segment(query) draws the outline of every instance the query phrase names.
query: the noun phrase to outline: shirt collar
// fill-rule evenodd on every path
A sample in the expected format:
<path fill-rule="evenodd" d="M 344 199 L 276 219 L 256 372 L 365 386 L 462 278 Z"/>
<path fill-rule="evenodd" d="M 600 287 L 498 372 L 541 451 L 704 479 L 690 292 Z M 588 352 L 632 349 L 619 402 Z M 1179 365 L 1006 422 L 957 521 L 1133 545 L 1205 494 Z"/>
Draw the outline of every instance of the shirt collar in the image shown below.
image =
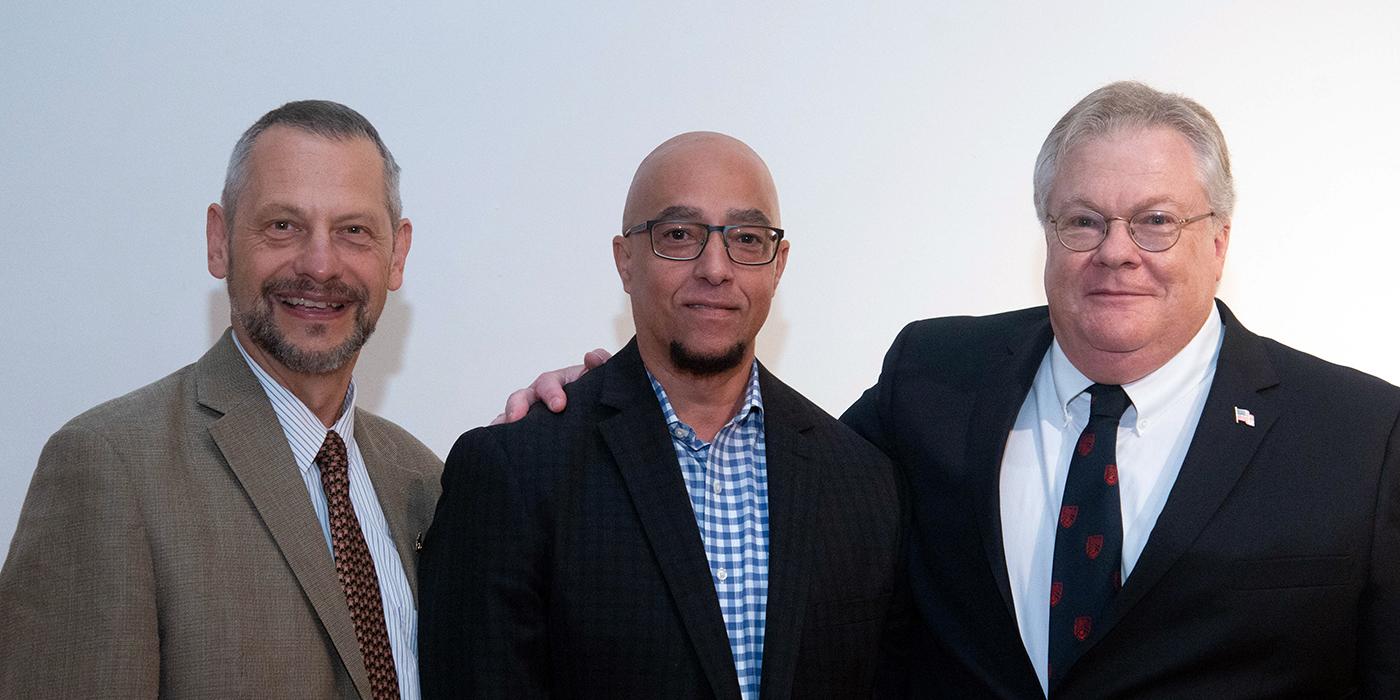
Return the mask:
<path fill-rule="evenodd" d="M 755 412 L 762 413 L 763 405 L 759 382 L 758 364 L 756 358 L 752 364 L 744 402 L 725 427 L 747 421 Z M 650 371 L 646 370 L 647 375 L 660 406 L 668 426 L 673 429 L 680 427 L 690 429 L 676 414 L 663 387 Z"/>
<path fill-rule="evenodd" d="M 349 449 L 354 442 L 354 412 L 356 389 L 353 378 L 349 384 L 339 418 L 328 430 L 316 415 L 292 392 L 278 382 L 248 354 L 239 341 L 236 334 L 232 334 L 236 348 L 258 380 L 268 398 L 287 437 L 298 467 L 303 473 L 309 470 L 329 430 L 334 430 L 341 436 Z"/>
<path fill-rule="evenodd" d="M 1160 414 L 1164 408 L 1186 394 L 1185 388 L 1196 384 L 1213 374 L 1223 337 L 1223 327 L 1217 307 L 1212 302 L 1210 314 L 1201 328 L 1186 346 L 1161 367 L 1136 381 L 1122 385 L 1132 403 L 1128 410 L 1134 415 L 1133 430 L 1139 434 L 1146 428 L 1150 418 Z M 1088 397 L 1083 393 L 1093 383 L 1069 361 L 1058 341 L 1053 340 L 1050 352 L 1051 370 L 1059 405 L 1063 411 L 1064 424 L 1069 425 L 1071 418 L 1069 405 L 1080 396 Z M 1124 414 L 1124 421 L 1128 420 L 1128 413 Z"/>

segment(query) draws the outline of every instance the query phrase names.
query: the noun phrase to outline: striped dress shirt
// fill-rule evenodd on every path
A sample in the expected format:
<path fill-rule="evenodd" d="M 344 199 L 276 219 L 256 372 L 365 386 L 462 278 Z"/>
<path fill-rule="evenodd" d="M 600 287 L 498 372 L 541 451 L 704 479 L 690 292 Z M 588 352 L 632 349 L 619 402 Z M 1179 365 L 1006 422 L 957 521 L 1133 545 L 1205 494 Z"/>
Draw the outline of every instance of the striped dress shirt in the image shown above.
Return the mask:
<path fill-rule="evenodd" d="M 677 417 L 661 384 L 648 372 L 648 376 L 664 415 L 698 525 L 730 643 L 743 700 L 757 700 L 760 688 L 768 583 L 769 520 L 763 410 L 756 360 L 752 366 L 744 404 L 709 444 L 699 439 L 694 430 Z"/>
<path fill-rule="evenodd" d="M 340 417 L 328 430 L 309 408 L 290 391 L 281 385 L 249 356 L 234 334 L 235 345 L 262 386 L 280 422 L 303 480 L 329 550 L 331 541 L 327 500 L 321 482 L 320 470 L 314 460 L 330 430 L 335 430 L 345 442 L 349 464 L 348 471 L 350 497 L 364 537 L 374 563 L 382 600 L 386 626 L 395 663 L 401 698 L 411 700 L 420 698 L 417 656 L 417 615 L 411 588 L 354 436 L 354 411 L 355 387 L 352 381 L 347 392 Z"/>

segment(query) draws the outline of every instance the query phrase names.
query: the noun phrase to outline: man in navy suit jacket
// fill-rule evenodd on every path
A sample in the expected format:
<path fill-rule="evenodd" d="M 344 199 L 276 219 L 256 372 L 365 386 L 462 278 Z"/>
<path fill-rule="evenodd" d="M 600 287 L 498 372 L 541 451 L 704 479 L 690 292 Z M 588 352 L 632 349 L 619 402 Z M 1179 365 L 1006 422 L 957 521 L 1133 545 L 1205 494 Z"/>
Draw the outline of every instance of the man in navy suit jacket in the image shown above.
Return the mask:
<path fill-rule="evenodd" d="M 893 457 L 909 479 L 912 519 L 907 580 L 916 610 L 907 641 L 906 676 L 895 692 L 920 697 L 1077 698 L 1400 697 L 1400 390 L 1376 378 L 1320 360 L 1249 332 L 1215 296 L 1229 243 L 1233 186 L 1225 140 L 1211 113 L 1194 101 L 1134 83 L 1115 83 L 1096 90 L 1073 107 L 1049 133 L 1035 165 L 1035 206 L 1046 237 L 1046 306 L 987 317 L 934 319 L 912 323 L 895 339 L 878 382 L 841 419 Z M 1111 564 L 1089 610 L 1055 611 L 1080 584 L 1074 558 Z M 1126 394 L 1107 431 L 1090 425 L 1102 418 L 1093 395 Z M 1072 467 L 1111 445 L 1110 461 L 1072 483 Z M 536 393 L 554 400 L 560 375 L 545 375 L 507 406 Z M 1095 489 L 1095 508 L 1080 502 L 1081 487 Z M 1092 511 L 1101 530 L 1077 531 Z"/>
<path fill-rule="evenodd" d="M 470 431 L 457 442 L 447 461 L 438 511 L 422 552 L 420 650 L 424 697 L 772 698 L 869 697 L 875 685 L 879 648 L 898 591 L 902 509 L 895 468 L 881 452 L 773 376 L 755 358 L 754 340 L 766 317 L 787 257 L 774 185 L 763 161 L 741 141 L 715 133 L 689 133 L 670 139 L 642 161 L 627 197 L 622 233 L 612 239 L 615 263 L 632 308 L 637 336 L 618 355 L 570 388 L 571 409 L 559 416 L 539 409 L 518 423 Z"/>
<path fill-rule="evenodd" d="M 907 470 L 914 519 L 908 578 L 920 620 L 911 638 L 908 693 L 918 696 L 1071 697 L 1400 697 L 1400 390 L 1375 378 L 1320 360 L 1249 332 L 1215 296 L 1229 240 L 1233 190 L 1224 138 L 1210 113 L 1193 101 L 1136 83 L 1114 83 L 1084 97 L 1051 131 L 1036 162 L 1035 202 L 1047 238 L 1046 306 L 981 318 L 948 318 L 914 322 L 902 332 L 887 355 L 880 380 L 842 417 Z M 1113 593 L 1072 625 L 1055 626 L 1053 608 L 1066 590 L 1055 544 L 1083 514 L 1066 487 L 1073 452 L 1093 450 L 1078 437 L 1089 418 L 1092 384 L 1121 386 L 1131 402 L 1116 428 L 1116 463 L 1101 476 L 1117 492 L 1122 540 Z M 1049 663 L 1056 643 L 1069 652 L 1057 667 Z"/>

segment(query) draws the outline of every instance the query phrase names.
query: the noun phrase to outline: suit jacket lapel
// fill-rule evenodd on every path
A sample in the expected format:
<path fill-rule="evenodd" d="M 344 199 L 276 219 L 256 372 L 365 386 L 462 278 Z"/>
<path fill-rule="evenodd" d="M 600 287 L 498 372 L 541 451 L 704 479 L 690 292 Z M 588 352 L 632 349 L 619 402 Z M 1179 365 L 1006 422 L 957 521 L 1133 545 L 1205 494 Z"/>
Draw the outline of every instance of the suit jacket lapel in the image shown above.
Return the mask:
<path fill-rule="evenodd" d="M 1008 339 L 1003 355 L 989 359 L 985 376 L 987 381 L 977 392 L 969 422 L 967 462 L 970 491 L 989 565 L 1012 621 L 1016 619 L 1005 556 L 1000 516 L 999 476 L 1003 454 L 1011 429 L 1030 389 L 1039 366 L 1052 339 L 1048 317 L 1017 337 Z"/>
<path fill-rule="evenodd" d="M 209 426 L 211 436 L 259 514 L 315 610 L 362 697 L 370 697 L 372 693 L 343 591 L 336 574 L 333 560 L 285 436 L 264 391 L 233 344 L 229 332 L 197 364 L 198 401 L 203 405 L 224 415 Z"/>
<path fill-rule="evenodd" d="M 790 696 L 808 596 L 809 568 L 812 564 L 812 521 L 820 487 L 819 464 L 810 460 L 803 433 L 815 425 L 815 417 L 795 393 L 760 366 L 760 386 L 764 405 L 765 451 L 768 485 L 769 533 L 769 579 L 760 696 L 781 698 Z"/>
<path fill-rule="evenodd" d="M 641 360 L 634 341 L 598 371 L 605 372 L 601 402 L 620 411 L 599 423 L 599 429 L 617 465 L 682 621 L 716 697 L 739 698 L 739 688 L 729 641 L 692 507 L 660 408 L 645 376 Z"/>
<path fill-rule="evenodd" d="M 1218 303 L 1225 331 L 1214 377 L 1200 419 L 1177 478 L 1138 561 L 1113 604 L 1102 631 L 1106 632 L 1138 602 L 1190 546 L 1233 488 L 1282 409 L 1264 389 L 1278 385 L 1278 377 L 1259 337 L 1242 327 L 1224 304 Z M 1254 415 L 1254 427 L 1236 423 L 1234 408 L 1245 408 Z"/>
<path fill-rule="evenodd" d="M 415 539 L 417 535 L 410 520 L 409 482 L 400 475 L 400 469 L 379 441 L 380 435 L 372 430 L 357 416 L 355 427 L 356 440 L 382 510 L 402 566 L 407 577 L 416 605 L 417 595 Z"/>

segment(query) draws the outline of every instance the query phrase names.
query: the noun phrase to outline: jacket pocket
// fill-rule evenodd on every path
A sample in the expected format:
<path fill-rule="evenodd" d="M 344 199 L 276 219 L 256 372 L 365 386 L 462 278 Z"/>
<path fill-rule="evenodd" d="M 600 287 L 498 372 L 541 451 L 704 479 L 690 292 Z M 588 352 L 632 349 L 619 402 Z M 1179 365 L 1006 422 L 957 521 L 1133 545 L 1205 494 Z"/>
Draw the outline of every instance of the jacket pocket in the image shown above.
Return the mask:
<path fill-rule="evenodd" d="M 887 594 L 875 597 L 820 602 L 813 606 L 807 625 L 814 628 L 825 627 L 859 623 L 882 619 L 886 613 L 891 596 Z"/>

